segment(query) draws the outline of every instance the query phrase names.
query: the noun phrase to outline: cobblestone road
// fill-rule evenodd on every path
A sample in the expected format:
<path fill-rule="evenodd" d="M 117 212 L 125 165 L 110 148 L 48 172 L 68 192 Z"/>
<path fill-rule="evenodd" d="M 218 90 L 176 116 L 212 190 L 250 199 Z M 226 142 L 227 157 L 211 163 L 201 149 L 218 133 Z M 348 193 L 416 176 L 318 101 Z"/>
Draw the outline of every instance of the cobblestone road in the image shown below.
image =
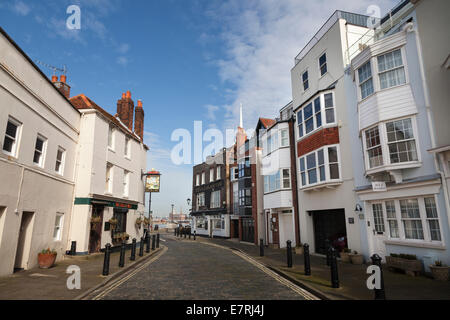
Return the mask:
<path fill-rule="evenodd" d="M 214 247 L 191 241 L 180 241 L 166 237 L 164 244 L 169 249 L 160 258 L 106 295 L 102 298 L 106 300 L 116 299 L 137 300 L 141 299 L 158 300 L 208 300 L 212 299 L 225 300 L 233 299 L 264 300 L 272 300 L 281 299 L 285 300 L 304 299 L 300 295 L 233 253 L 225 249 Z"/>

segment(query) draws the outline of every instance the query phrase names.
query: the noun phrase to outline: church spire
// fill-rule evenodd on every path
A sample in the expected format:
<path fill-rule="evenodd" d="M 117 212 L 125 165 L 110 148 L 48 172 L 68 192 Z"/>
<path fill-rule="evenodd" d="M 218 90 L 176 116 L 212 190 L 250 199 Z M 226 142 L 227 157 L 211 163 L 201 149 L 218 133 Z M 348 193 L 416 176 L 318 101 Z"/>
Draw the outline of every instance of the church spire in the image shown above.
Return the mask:
<path fill-rule="evenodd" d="M 243 128 L 243 115 L 242 102 L 240 105 L 240 128 Z"/>

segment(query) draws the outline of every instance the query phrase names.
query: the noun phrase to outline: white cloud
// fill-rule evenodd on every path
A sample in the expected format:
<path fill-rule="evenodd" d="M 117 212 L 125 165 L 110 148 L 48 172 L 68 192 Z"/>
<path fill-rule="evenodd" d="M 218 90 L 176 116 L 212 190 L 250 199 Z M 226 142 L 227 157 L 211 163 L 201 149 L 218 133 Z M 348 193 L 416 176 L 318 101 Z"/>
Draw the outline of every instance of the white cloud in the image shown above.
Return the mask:
<path fill-rule="evenodd" d="M 117 49 L 117 52 L 123 55 L 124 54 L 125 54 L 129 51 L 130 47 L 129 44 L 125 43 L 121 44 L 120 44 Z"/>
<path fill-rule="evenodd" d="M 225 111 L 225 127 L 237 127 L 239 116 L 239 104 L 243 103 L 244 123 L 245 128 L 255 127 L 258 117 L 273 117 L 277 115 L 278 110 L 292 99 L 290 71 L 294 64 L 294 58 L 332 14 L 337 9 L 365 14 L 369 5 L 373 4 L 372 0 L 353 1 L 343 0 L 334 1 L 264 0 L 230 0 L 225 2 L 215 1 L 206 13 L 207 17 L 216 25 L 222 25 L 221 35 L 226 47 L 226 56 L 214 59 L 222 82 L 231 84 L 233 91 L 228 93 L 231 102 L 222 106 Z M 382 0 L 377 2 L 381 9 L 382 14 L 393 6 L 397 0 Z M 203 34 L 202 39 L 207 37 Z"/>
<path fill-rule="evenodd" d="M 220 108 L 219 106 L 211 105 L 206 105 L 205 107 L 207 111 L 206 116 L 209 120 L 215 121 L 216 120 L 216 116 L 215 114 Z"/>
<path fill-rule="evenodd" d="M 21 1 L 15 1 L 15 2 L 12 6 L 12 10 L 16 13 L 20 15 L 25 16 L 31 11 L 31 9 L 28 5 Z"/>
<path fill-rule="evenodd" d="M 127 57 L 121 56 L 117 58 L 117 62 L 118 64 L 123 66 L 127 66 L 129 61 Z"/>

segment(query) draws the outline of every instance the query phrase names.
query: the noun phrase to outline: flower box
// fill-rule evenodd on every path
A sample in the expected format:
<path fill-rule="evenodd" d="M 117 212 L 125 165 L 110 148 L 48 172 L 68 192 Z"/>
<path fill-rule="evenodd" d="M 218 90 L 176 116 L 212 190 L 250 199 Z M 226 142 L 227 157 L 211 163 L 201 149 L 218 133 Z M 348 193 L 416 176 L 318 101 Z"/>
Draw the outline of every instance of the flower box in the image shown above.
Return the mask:
<path fill-rule="evenodd" d="M 44 269 L 51 268 L 54 264 L 56 260 L 57 254 L 54 250 L 52 251 L 49 249 L 45 250 L 44 250 L 38 254 L 38 261 L 39 267 Z"/>
<path fill-rule="evenodd" d="M 415 276 L 422 273 L 423 272 L 423 268 L 422 263 L 420 260 L 414 260 L 402 258 L 398 257 L 386 256 L 386 264 L 388 268 L 395 269 L 399 269 L 405 271 L 406 274 L 413 276 Z"/>

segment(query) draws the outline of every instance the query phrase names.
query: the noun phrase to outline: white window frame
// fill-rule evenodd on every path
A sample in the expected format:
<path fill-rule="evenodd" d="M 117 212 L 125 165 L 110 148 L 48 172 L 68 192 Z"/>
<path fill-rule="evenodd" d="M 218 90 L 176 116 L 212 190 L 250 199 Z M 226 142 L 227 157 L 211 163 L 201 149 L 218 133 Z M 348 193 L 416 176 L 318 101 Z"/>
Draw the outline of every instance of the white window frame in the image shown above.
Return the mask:
<path fill-rule="evenodd" d="M 126 170 L 124 170 L 123 183 L 123 195 L 124 197 L 128 197 L 129 195 L 130 177 L 130 172 Z"/>
<path fill-rule="evenodd" d="M 130 159 L 131 159 L 131 139 L 129 137 L 125 136 L 125 141 L 124 154 L 125 158 Z"/>
<path fill-rule="evenodd" d="M 332 145 L 327 145 L 317 149 L 302 156 L 298 158 L 299 187 L 299 189 L 304 189 L 316 186 L 324 185 L 326 184 L 342 182 L 342 161 L 339 144 Z M 339 179 L 331 179 L 329 155 L 328 149 L 336 147 L 338 161 L 338 165 Z M 316 166 L 315 166 L 317 181 L 314 183 L 309 183 L 309 178 L 308 171 L 313 169 L 308 170 L 307 161 L 307 157 L 315 153 L 315 160 Z M 319 154 L 318 156 L 320 150 L 323 150 L 324 160 L 325 179 L 322 181 L 320 181 L 320 167 L 323 165 L 319 165 Z M 305 163 L 305 171 L 301 171 L 301 159 L 304 159 Z M 306 183 L 307 184 L 303 185 L 302 178 L 302 173 L 305 173 L 305 179 Z"/>
<path fill-rule="evenodd" d="M 203 191 L 202 193 L 198 193 L 197 196 L 197 204 L 196 202 L 197 212 L 200 208 L 201 207 L 205 206 L 205 194 Z"/>
<path fill-rule="evenodd" d="M 196 174 L 196 186 L 199 186 L 200 184 L 200 174 Z"/>
<path fill-rule="evenodd" d="M 206 177 L 205 172 L 202 172 L 201 177 L 201 183 L 203 186 L 206 182 Z"/>
<path fill-rule="evenodd" d="M 221 178 L 221 166 L 217 166 L 216 169 L 216 180 L 220 180 Z"/>
<path fill-rule="evenodd" d="M 373 222 L 373 215 L 372 204 L 379 203 L 383 203 L 383 215 L 385 227 L 385 235 L 388 240 L 398 241 L 415 244 L 427 244 L 425 243 L 443 245 L 444 243 L 443 236 L 442 223 L 439 205 L 437 195 L 421 195 L 421 196 L 398 198 L 394 199 L 387 199 L 379 201 L 370 202 L 371 219 Z M 437 217 L 431 219 L 432 220 L 437 220 L 439 225 L 440 240 L 431 240 L 431 234 L 428 222 L 430 219 L 426 216 L 425 198 L 434 198 L 434 202 L 436 209 Z M 407 239 L 405 233 L 405 227 L 403 222 L 407 220 L 420 220 L 422 225 L 422 232 L 424 236 L 424 239 Z M 412 200 L 410 199 L 418 200 L 419 218 L 402 218 L 401 211 L 400 201 L 407 200 Z M 391 218 L 387 216 L 386 202 L 394 202 L 395 212 L 395 218 Z M 398 233 L 399 237 L 392 237 L 389 221 L 396 221 Z"/>
<path fill-rule="evenodd" d="M 309 73 L 307 68 L 306 70 L 304 70 L 301 74 L 301 80 L 302 84 L 303 92 L 306 92 L 309 88 Z M 304 75 L 306 74 L 307 75 L 306 79 L 304 79 Z M 306 89 L 305 87 L 305 82 L 307 85 Z"/>
<path fill-rule="evenodd" d="M 210 168 L 209 177 L 209 181 L 210 183 L 214 181 L 214 168 Z"/>
<path fill-rule="evenodd" d="M 402 86 L 408 83 L 409 82 L 407 69 L 406 64 L 406 58 L 404 52 L 404 48 L 402 47 L 400 48 L 396 48 L 392 50 L 387 51 L 374 57 L 374 60 L 376 60 L 378 84 L 377 84 L 380 91 L 386 90 L 397 87 Z M 396 70 L 397 69 L 403 69 L 405 80 L 405 82 L 400 84 L 395 85 L 384 88 L 381 88 L 381 79 L 380 75 L 391 71 Z M 380 71 L 378 60 L 378 57 L 384 56 L 384 55 L 395 52 L 396 51 L 400 51 L 400 55 L 402 60 L 402 64 L 401 66 L 397 66 L 393 68 L 382 71 Z"/>
<path fill-rule="evenodd" d="M 108 149 L 112 151 L 115 151 L 115 131 L 116 131 L 114 127 L 110 124 L 108 128 Z"/>
<path fill-rule="evenodd" d="M 374 72 L 372 60 L 371 58 L 364 63 L 357 69 L 356 76 L 358 84 L 358 95 L 359 101 L 361 101 L 367 99 L 374 94 L 375 94 L 376 90 L 374 82 Z M 359 73 L 362 68 L 367 65 L 368 63 L 370 66 L 369 71 L 370 69 L 371 76 L 366 79 L 362 82 L 360 82 L 360 80 Z M 372 84 L 372 92 L 366 96 L 364 97 L 363 98 L 362 91 L 362 85 L 369 82 L 369 80 Z"/>
<path fill-rule="evenodd" d="M 337 123 L 336 104 L 335 91 L 330 89 L 329 91 L 325 91 L 318 94 L 309 99 L 301 108 L 296 110 L 296 114 L 297 122 L 296 120 L 297 141 L 301 140 L 313 134 L 319 130 L 330 127 L 336 127 Z M 306 132 L 306 122 L 304 116 L 304 110 L 311 104 L 312 107 L 313 130 L 307 133 Z M 333 107 L 331 108 L 325 108 L 325 95 L 330 94 L 332 95 Z M 326 109 L 332 109 L 333 113 L 334 121 L 327 124 L 326 113 Z M 315 100 L 320 96 L 320 113 L 315 111 Z M 320 126 L 317 125 L 318 121 L 317 121 L 319 113 L 320 115 L 321 122 Z M 300 125 L 299 120 L 302 119 L 301 124 L 302 126 L 300 130 Z M 298 115 L 301 111 L 301 117 Z"/>
<path fill-rule="evenodd" d="M 18 157 L 18 153 L 19 147 L 22 128 L 22 123 L 19 121 L 10 116 L 8 118 L 7 124 L 5 128 L 5 134 L 3 138 L 3 141 L 2 150 L 4 154 L 17 158 Z M 9 122 L 10 122 L 17 127 L 15 137 L 12 137 L 6 134 L 7 128 L 7 126 Z M 14 141 L 12 147 L 11 152 L 4 150 L 4 144 L 6 136 Z"/>
<path fill-rule="evenodd" d="M 33 153 L 33 164 L 42 168 L 44 168 L 45 164 L 46 151 L 47 147 L 48 139 L 42 135 L 38 133 L 36 137 Z M 36 150 L 36 143 L 39 138 L 42 142 L 43 141 L 42 149 L 40 152 L 37 148 Z M 40 154 L 39 161 L 37 164 L 34 160 L 34 157 L 36 152 L 39 152 Z"/>
<path fill-rule="evenodd" d="M 280 139 L 280 147 L 288 147 L 290 145 L 289 140 L 289 129 L 287 128 L 282 128 L 284 129 L 280 129 L 280 135 L 279 133 Z M 286 135 L 283 139 L 283 133 L 287 134 Z M 285 142 L 287 143 L 283 143 L 283 140 L 287 141 Z"/>
<path fill-rule="evenodd" d="M 64 173 L 65 161 L 66 150 L 60 146 L 58 146 L 56 157 L 55 170 L 55 172 L 61 175 L 65 174 Z M 61 150 L 61 160 L 59 161 L 58 158 L 58 152 L 60 152 Z M 58 163 L 59 162 L 59 166 L 59 170 L 56 170 L 56 167 Z"/>
<path fill-rule="evenodd" d="M 62 239 L 62 234 L 64 223 L 64 213 L 59 213 L 58 211 L 55 216 L 54 226 L 53 233 L 53 241 L 61 241 Z M 58 220 L 59 217 L 59 224 L 57 224 Z M 55 234 L 56 232 L 56 236 Z"/>
<path fill-rule="evenodd" d="M 113 188 L 113 179 L 114 167 L 112 164 L 108 163 L 106 165 L 106 170 L 105 189 L 105 193 L 112 194 Z"/>
<path fill-rule="evenodd" d="M 220 190 L 216 190 L 211 192 L 210 205 L 210 209 L 216 209 L 221 207 L 221 192 Z"/>
<path fill-rule="evenodd" d="M 421 158 L 419 134 L 418 133 L 417 120 L 415 115 L 411 115 L 403 117 L 400 118 L 390 119 L 376 124 L 363 130 L 362 138 L 362 142 L 364 151 L 364 159 L 366 171 L 371 173 L 386 170 L 386 168 L 394 167 L 407 167 L 412 165 L 415 166 L 420 164 L 422 160 Z M 416 146 L 417 160 L 413 161 L 392 163 L 390 158 L 389 145 L 387 135 L 387 128 L 386 123 L 393 122 L 406 119 L 411 119 L 411 122 L 415 144 Z M 382 149 L 382 153 L 383 165 L 378 166 L 371 168 L 367 151 L 366 132 L 367 131 L 372 129 L 377 126 L 378 126 L 379 135 Z"/>

